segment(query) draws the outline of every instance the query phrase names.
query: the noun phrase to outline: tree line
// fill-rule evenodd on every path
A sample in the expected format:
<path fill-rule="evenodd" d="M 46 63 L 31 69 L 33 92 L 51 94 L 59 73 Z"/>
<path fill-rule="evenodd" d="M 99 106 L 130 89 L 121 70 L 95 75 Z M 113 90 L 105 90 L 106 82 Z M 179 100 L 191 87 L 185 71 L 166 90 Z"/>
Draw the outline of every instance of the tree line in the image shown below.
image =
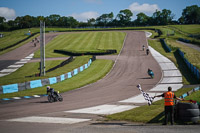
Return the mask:
<path fill-rule="evenodd" d="M 176 24 L 200 24 L 200 9 L 197 5 L 187 6 L 184 10 L 183 8 L 182 16 L 177 20 L 173 20 L 175 16 L 170 10 L 164 9 L 161 11 L 156 10 L 153 14 L 152 16 L 148 16 L 144 13 L 139 13 L 135 16 L 138 18 L 133 21 L 131 21 L 133 14 L 129 9 L 122 10 L 117 14 L 115 18 L 113 12 L 107 14 L 103 14 L 95 19 L 95 18 L 88 19 L 87 22 L 80 22 L 78 21 L 74 18 L 70 16 L 69 17 L 57 15 L 58 14 L 53 14 L 46 17 L 42 16 L 38 16 L 36 17 L 28 15 L 20 17 L 16 17 L 15 20 L 11 20 L 7 21 L 6 20 L 5 18 L 0 16 L 0 31 L 7 31 L 26 28 L 39 27 L 40 25 L 40 20 L 41 20 L 45 21 L 45 25 L 48 27 L 60 27 L 73 28 L 82 27 L 80 28 L 89 27 L 112 27 L 143 26 L 161 25 Z"/>

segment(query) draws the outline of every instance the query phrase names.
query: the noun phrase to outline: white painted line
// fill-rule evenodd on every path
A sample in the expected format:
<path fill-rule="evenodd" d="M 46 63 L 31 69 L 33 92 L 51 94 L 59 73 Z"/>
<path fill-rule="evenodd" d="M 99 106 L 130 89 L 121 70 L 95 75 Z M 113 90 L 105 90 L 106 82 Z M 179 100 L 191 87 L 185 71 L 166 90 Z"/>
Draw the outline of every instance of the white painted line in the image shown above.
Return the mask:
<path fill-rule="evenodd" d="M 120 101 L 118 102 L 125 103 L 148 103 L 148 101 L 144 99 L 144 97 L 141 93 L 140 95 L 132 97 L 128 99 Z M 156 96 L 154 95 L 159 95 L 163 93 L 147 93 L 152 97 Z M 163 99 L 159 97 L 155 99 L 153 100 L 156 101 Z"/>
<path fill-rule="evenodd" d="M 153 33 L 149 32 L 145 31 L 146 38 L 147 36 L 149 38 L 152 34 Z"/>
<path fill-rule="evenodd" d="M 22 99 L 19 97 L 13 97 L 13 99 L 17 99 L 15 100 Z"/>
<path fill-rule="evenodd" d="M 34 53 L 33 53 L 28 56 L 32 56 L 33 58 L 34 54 Z"/>
<path fill-rule="evenodd" d="M 23 66 L 24 65 L 12 65 L 8 66 L 8 68 L 12 67 L 13 68 L 19 68 Z"/>
<path fill-rule="evenodd" d="M 182 77 L 164 77 L 160 83 L 166 84 L 177 83 L 182 83 Z"/>
<path fill-rule="evenodd" d="M 80 109 L 68 111 L 64 111 L 66 112 L 75 113 L 79 113 L 94 114 L 99 114 L 106 115 L 113 114 L 125 111 L 138 107 L 139 106 L 127 105 L 101 105 L 99 106 L 98 106 L 87 108 Z"/>
<path fill-rule="evenodd" d="M 26 61 L 20 61 L 18 62 L 14 63 L 16 64 L 26 64 L 28 62 Z"/>
<path fill-rule="evenodd" d="M 4 69 L 0 71 L 0 72 L 4 73 L 3 72 L 7 73 L 5 72 L 10 73 L 16 71 L 18 69 Z"/>
<path fill-rule="evenodd" d="M 154 57 L 158 63 L 170 63 L 171 62 L 168 58 L 159 56 L 156 56 Z"/>
<path fill-rule="evenodd" d="M 175 63 L 170 62 L 172 63 L 159 63 L 159 65 L 160 65 L 162 70 L 177 70 L 177 67 L 173 64 Z"/>
<path fill-rule="evenodd" d="M 179 70 L 165 70 L 167 71 L 162 71 L 164 72 L 163 75 L 164 77 L 168 76 L 167 77 L 171 76 L 169 77 L 176 77 L 180 76 L 181 77 L 182 76 Z"/>
<path fill-rule="evenodd" d="M 33 97 L 41 97 L 38 95 L 33 95 Z"/>
<path fill-rule="evenodd" d="M 168 87 L 171 86 L 172 87 L 172 91 L 176 91 L 182 87 L 184 85 L 180 84 L 158 84 L 157 86 L 150 90 L 151 91 L 159 91 L 164 92 L 168 91 Z"/>
<path fill-rule="evenodd" d="M 12 119 L 7 120 L 7 121 L 18 122 L 28 122 L 43 123 L 52 123 L 67 124 L 73 124 L 83 122 L 89 121 L 92 119 L 85 119 L 69 118 L 53 117 L 44 117 L 34 116 L 30 116 L 32 117 L 27 117 Z"/>
<path fill-rule="evenodd" d="M 31 59 L 22 59 L 19 61 L 29 61 Z"/>
<path fill-rule="evenodd" d="M 1 77 L 8 75 L 10 73 L 6 74 L 0 74 L 0 78 Z"/>
<path fill-rule="evenodd" d="M 32 59 L 33 57 L 28 56 L 26 57 L 24 58 L 26 59 Z"/>

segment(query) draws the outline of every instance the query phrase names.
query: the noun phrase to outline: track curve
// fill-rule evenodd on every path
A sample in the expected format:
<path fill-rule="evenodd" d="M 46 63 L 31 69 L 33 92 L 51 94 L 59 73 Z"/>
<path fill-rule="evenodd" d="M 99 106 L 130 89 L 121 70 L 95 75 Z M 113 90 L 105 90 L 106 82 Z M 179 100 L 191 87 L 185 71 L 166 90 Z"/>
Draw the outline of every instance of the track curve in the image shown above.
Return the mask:
<path fill-rule="evenodd" d="M 60 103 L 60 102 L 49 104 L 45 101 L 47 101 L 46 97 L 34 99 L 26 100 L 22 100 L 6 104 L 0 104 L 0 120 L 21 117 L 37 115 L 47 113 L 62 111 L 70 110 L 88 107 L 104 104 L 112 103 L 129 98 L 140 93 L 136 87 L 136 85 L 140 83 L 142 85 L 144 92 L 154 87 L 160 80 L 162 75 L 161 70 L 159 65 L 151 55 L 146 55 L 145 51 L 142 51 L 142 45 L 147 45 L 146 37 L 144 32 L 140 31 L 123 31 L 127 33 L 126 39 L 124 43 L 124 46 L 121 53 L 118 57 L 115 65 L 109 74 L 104 78 L 95 83 L 69 92 L 63 93 L 64 101 Z M 147 72 L 148 67 L 152 69 L 156 75 L 154 79 L 149 79 Z"/>

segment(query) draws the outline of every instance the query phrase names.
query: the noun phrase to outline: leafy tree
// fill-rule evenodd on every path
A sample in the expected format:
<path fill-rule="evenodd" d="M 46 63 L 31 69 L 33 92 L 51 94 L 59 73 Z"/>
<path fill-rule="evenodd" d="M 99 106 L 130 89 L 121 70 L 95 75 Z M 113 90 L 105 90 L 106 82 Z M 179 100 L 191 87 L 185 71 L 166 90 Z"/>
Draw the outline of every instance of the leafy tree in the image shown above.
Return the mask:
<path fill-rule="evenodd" d="M 112 22 L 114 16 L 112 11 L 111 13 L 107 14 L 103 14 L 96 19 L 97 25 L 101 26 L 105 26 L 109 23 Z"/>
<path fill-rule="evenodd" d="M 132 18 L 133 14 L 129 9 L 124 9 L 126 10 L 120 10 L 119 14 L 117 16 L 117 20 L 119 21 L 119 25 L 123 26 L 128 25 L 129 25 L 131 21 L 131 16 Z"/>
<path fill-rule="evenodd" d="M 0 16 L 0 24 L 1 24 L 7 20 L 5 18 Z"/>
<path fill-rule="evenodd" d="M 94 26 L 96 21 L 94 18 L 92 18 L 88 20 L 87 21 L 88 26 Z"/>
<path fill-rule="evenodd" d="M 58 20 L 60 19 L 60 15 L 55 14 L 51 14 L 53 15 L 48 16 L 45 18 L 46 24 L 46 25 L 51 26 L 58 26 Z"/>
<path fill-rule="evenodd" d="M 151 19 L 151 24 L 154 25 L 166 25 L 171 23 L 173 18 L 174 18 L 174 16 L 170 10 L 164 9 L 161 11 L 156 10 L 153 14 L 152 18 Z"/>
<path fill-rule="evenodd" d="M 135 19 L 135 24 L 138 25 L 142 25 L 143 26 L 148 25 L 149 18 L 146 14 L 142 13 L 140 13 L 136 15 L 137 17 L 136 21 Z"/>
<path fill-rule="evenodd" d="M 191 5 L 193 6 L 188 6 L 184 9 L 183 10 L 181 18 L 179 18 L 180 22 L 179 20 L 180 23 L 191 24 L 200 24 L 200 7 L 199 7 L 196 5 Z"/>

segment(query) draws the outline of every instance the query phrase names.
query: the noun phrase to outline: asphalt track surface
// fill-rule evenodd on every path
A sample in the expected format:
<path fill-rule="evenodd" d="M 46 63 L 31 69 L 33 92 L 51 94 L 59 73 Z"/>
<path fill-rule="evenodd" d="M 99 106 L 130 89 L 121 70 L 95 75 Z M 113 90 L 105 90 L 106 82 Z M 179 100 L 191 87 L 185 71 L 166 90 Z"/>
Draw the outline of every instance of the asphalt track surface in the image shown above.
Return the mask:
<path fill-rule="evenodd" d="M 59 133 L 70 132 L 74 133 L 83 132 L 89 132 L 93 133 L 102 132 L 106 133 L 107 132 L 128 132 L 158 132 L 165 131 L 165 127 L 156 125 L 153 129 L 154 125 L 145 126 L 123 123 L 104 123 L 93 121 L 82 123 L 70 125 L 62 124 L 32 123 L 18 122 L 10 122 L 5 120 L 16 118 L 26 117 L 33 116 L 51 116 L 68 117 L 63 113 L 60 112 L 65 111 L 72 110 L 107 104 L 113 104 L 118 101 L 126 99 L 136 95 L 140 94 L 139 90 L 136 87 L 137 84 L 141 84 L 144 91 L 146 91 L 154 87 L 160 80 L 162 76 L 161 70 L 159 65 L 151 55 L 147 56 L 143 50 L 142 52 L 142 45 L 147 45 L 146 37 L 144 32 L 136 31 L 125 31 L 127 34 L 121 54 L 117 58 L 114 66 L 110 73 L 104 78 L 93 84 L 68 92 L 61 94 L 64 98 L 64 102 L 48 103 L 46 97 L 39 98 L 26 100 L 22 100 L 6 103 L 0 103 L 0 128 L 2 133 L 12 133 L 27 132 L 32 133 L 36 132 L 51 133 Z M 191 130 L 195 132 L 199 130 L 199 126 L 193 130 L 194 127 L 188 128 L 186 130 L 182 130 L 185 129 L 181 126 L 173 129 L 172 132 L 178 131 L 176 130 L 184 132 L 185 131 L 190 132 Z M 152 68 L 156 76 L 154 79 L 150 79 L 147 74 L 147 69 Z M 93 117 L 93 120 L 100 119 L 99 116 L 93 115 L 87 116 L 83 116 L 80 113 L 79 118 L 84 117 Z M 71 116 L 69 117 L 77 117 L 77 115 L 71 114 L 66 114 Z"/>

